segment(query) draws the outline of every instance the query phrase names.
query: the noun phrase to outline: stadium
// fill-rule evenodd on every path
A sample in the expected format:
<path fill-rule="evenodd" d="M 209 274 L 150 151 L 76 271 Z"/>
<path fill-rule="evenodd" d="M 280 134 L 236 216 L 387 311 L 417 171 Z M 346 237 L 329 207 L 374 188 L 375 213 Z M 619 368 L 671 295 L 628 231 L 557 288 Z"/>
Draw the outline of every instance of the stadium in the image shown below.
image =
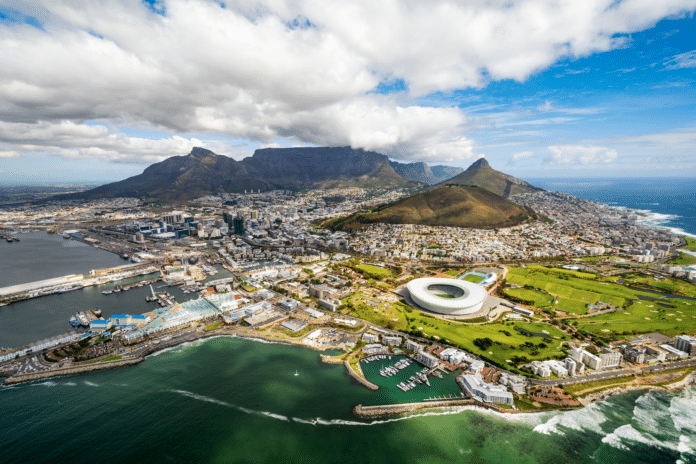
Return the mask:
<path fill-rule="evenodd" d="M 482 286 L 462 280 L 441 278 L 419 278 L 409 282 L 407 286 L 411 299 L 418 305 L 427 310 L 437 313 L 456 316 L 472 314 L 480 310 L 488 295 Z"/>

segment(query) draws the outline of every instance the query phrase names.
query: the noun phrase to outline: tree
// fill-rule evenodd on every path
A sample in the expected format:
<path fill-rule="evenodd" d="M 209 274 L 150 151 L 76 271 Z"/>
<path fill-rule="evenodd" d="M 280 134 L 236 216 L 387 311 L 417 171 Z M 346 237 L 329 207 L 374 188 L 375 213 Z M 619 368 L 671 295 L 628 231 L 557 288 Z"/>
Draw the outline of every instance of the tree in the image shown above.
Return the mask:
<path fill-rule="evenodd" d="M 493 342 L 490 338 L 486 337 L 484 338 L 478 338 L 473 341 L 474 345 L 478 347 L 482 350 L 486 350 L 492 346 Z"/>

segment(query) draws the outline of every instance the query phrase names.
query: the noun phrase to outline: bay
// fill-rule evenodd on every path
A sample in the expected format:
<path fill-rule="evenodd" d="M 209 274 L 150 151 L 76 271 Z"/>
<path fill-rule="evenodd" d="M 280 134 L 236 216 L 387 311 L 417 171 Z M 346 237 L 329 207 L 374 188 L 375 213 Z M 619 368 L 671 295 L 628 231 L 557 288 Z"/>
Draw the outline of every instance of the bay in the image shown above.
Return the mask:
<path fill-rule="evenodd" d="M 0 275 L 0 287 L 4 287 L 69 275 L 86 273 L 92 270 L 118 266 L 129 263 L 116 254 L 73 240 L 67 240 L 56 234 L 50 234 L 40 231 L 16 234 L 20 242 L 8 243 L 4 240 L 0 240 L 0 261 L 2 268 Z"/>
<path fill-rule="evenodd" d="M 143 364 L 127 368 L 0 389 L 0 454 L 3 462 L 177 462 L 392 463 L 559 463 L 693 463 L 696 432 L 691 414 L 696 405 L 696 389 L 675 394 L 644 392 L 619 396 L 579 411 L 504 416 L 490 412 L 463 410 L 427 414 L 404 419 L 360 420 L 352 416 L 351 409 L 356 403 L 372 404 L 381 392 L 371 392 L 350 379 L 340 365 L 322 364 L 316 351 L 299 347 L 269 344 L 222 336 L 177 347 L 148 358 Z"/>

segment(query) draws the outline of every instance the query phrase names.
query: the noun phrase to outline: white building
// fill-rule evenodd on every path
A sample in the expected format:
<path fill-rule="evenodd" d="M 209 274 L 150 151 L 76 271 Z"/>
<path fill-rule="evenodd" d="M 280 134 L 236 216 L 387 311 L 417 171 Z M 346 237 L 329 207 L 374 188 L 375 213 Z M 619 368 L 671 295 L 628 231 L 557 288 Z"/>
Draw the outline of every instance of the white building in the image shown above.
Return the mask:
<path fill-rule="evenodd" d="M 485 383 L 481 375 L 477 373 L 475 374 L 463 374 L 456 379 L 464 391 L 476 400 L 490 403 L 509 404 L 513 404 L 513 395 L 503 386 Z"/>
<path fill-rule="evenodd" d="M 406 339 L 404 343 L 404 347 L 407 349 L 415 352 L 419 352 L 423 350 L 424 348 L 423 346 L 409 339 Z"/>
<path fill-rule="evenodd" d="M 397 346 L 401 345 L 402 339 L 401 337 L 395 336 L 383 336 L 382 338 L 382 342 L 386 345 L 393 346 Z"/>
<path fill-rule="evenodd" d="M 374 343 L 378 343 L 380 339 L 378 335 L 369 333 L 364 333 L 362 336 L 362 340 L 369 344 Z"/>
<path fill-rule="evenodd" d="M 438 359 L 434 356 L 426 352 L 422 351 L 416 353 L 415 358 L 417 361 L 423 364 L 427 367 L 431 368 L 438 367 L 439 363 Z"/>

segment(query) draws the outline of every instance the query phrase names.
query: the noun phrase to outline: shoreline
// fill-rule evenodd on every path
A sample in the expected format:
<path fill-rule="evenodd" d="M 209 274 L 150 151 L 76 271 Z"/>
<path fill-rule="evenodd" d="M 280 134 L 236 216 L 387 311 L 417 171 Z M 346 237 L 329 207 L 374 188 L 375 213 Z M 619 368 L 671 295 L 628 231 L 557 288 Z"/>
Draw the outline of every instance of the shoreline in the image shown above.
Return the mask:
<path fill-rule="evenodd" d="M 192 339 L 181 340 L 171 344 L 153 347 L 136 357 L 128 358 L 115 361 L 101 362 L 25 374 L 13 375 L 4 379 L 1 385 L 11 386 L 59 377 L 66 377 L 136 365 L 143 362 L 149 357 L 186 344 L 221 337 L 241 338 L 266 343 L 305 347 L 320 352 L 321 361 L 328 364 L 343 364 L 349 377 L 364 387 L 374 391 L 379 388 L 353 371 L 348 361 L 336 362 L 335 358 L 321 353 L 327 350 L 288 339 L 277 339 L 259 334 L 251 334 L 243 330 L 218 329 L 208 334 L 203 334 Z M 368 406 L 357 405 L 352 409 L 356 417 L 373 419 L 406 416 L 412 413 L 465 407 L 468 410 L 488 411 L 507 416 L 526 414 L 552 413 L 564 411 L 568 408 L 549 409 L 536 411 L 499 410 L 494 407 L 476 402 L 469 398 L 456 398 L 456 399 L 427 402 L 396 403 L 392 404 Z M 588 395 L 578 399 L 582 405 L 581 409 L 593 403 L 604 401 L 614 396 L 635 391 L 643 391 L 658 390 L 670 392 L 681 390 L 696 384 L 696 371 L 692 371 L 686 378 L 665 386 L 622 386 Z"/>

